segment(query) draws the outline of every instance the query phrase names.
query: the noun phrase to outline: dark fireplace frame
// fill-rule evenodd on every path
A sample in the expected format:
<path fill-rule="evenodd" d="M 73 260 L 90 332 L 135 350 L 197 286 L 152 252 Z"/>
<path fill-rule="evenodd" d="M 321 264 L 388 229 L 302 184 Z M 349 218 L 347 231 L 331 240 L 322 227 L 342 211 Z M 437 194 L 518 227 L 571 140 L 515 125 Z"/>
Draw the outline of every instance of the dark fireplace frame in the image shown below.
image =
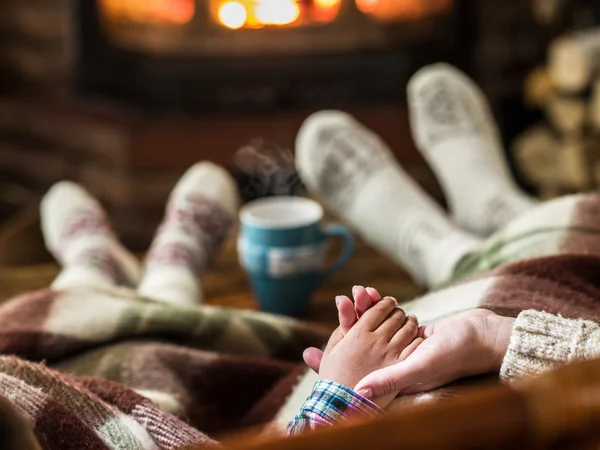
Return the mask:
<path fill-rule="evenodd" d="M 410 47 L 389 48 L 383 51 L 365 51 L 348 54 L 321 54 L 223 58 L 209 57 L 194 58 L 177 56 L 158 57 L 119 48 L 111 44 L 100 23 L 96 0 L 76 0 L 77 44 L 75 73 L 78 90 L 86 96 L 114 98 L 151 110 L 191 112 L 242 111 L 268 111 L 304 108 L 339 108 L 367 105 L 404 105 L 406 82 L 417 68 L 427 63 L 445 60 L 460 65 L 465 15 L 460 0 L 445 22 L 448 28 L 438 31 L 437 35 L 445 37 Z M 447 32 L 455 38 L 449 40 Z"/>

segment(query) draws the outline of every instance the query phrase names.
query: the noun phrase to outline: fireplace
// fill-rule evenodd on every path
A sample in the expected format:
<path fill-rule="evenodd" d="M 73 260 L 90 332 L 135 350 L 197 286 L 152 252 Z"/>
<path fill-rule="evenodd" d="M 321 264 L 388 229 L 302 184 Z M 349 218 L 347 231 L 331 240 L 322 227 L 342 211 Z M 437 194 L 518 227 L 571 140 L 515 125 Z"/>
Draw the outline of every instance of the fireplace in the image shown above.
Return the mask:
<path fill-rule="evenodd" d="M 77 65 L 78 88 L 86 94 L 114 97 L 149 108 L 200 111 L 343 107 L 371 104 L 400 104 L 403 100 L 406 80 L 417 67 L 428 62 L 454 58 L 459 41 L 460 18 L 453 0 L 78 0 L 79 43 Z"/>

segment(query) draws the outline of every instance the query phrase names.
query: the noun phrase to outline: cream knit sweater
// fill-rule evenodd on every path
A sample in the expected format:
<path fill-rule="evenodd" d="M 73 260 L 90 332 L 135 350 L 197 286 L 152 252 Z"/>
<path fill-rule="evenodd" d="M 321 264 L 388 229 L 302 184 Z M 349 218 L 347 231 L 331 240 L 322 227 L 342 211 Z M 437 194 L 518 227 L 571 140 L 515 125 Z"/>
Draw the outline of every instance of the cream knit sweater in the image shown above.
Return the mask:
<path fill-rule="evenodd" d="M 531 310 L 526 310 L 519 315 L 514 325 L 507 353 L 503 361 L 500 374 L 503 379 L 508 380 L 526 375 L 532 375 L 557 368 L 571 362 L 589 359 L 600 356 L 600 325 L 591 321 L 569 319 L 539 311 Z"/>

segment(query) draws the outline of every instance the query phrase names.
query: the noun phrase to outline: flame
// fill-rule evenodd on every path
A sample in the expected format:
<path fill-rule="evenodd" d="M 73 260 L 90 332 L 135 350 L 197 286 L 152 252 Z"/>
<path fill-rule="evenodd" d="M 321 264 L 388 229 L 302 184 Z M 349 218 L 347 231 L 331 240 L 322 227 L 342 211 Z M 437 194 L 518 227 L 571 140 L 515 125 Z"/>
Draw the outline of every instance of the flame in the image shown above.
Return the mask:
<path fill-rule="evenodd" d="M 337 16 L 339 12 L 341 6 L 342 0 L 314 0 L 313 19 L 319 22 L 325 22 L 325 23 L 333 21 Z"/>
<path fill-rule="evenodd" d="M 318 7 L 323 8 L 334 8 L 339 6 L 341 2 L 341 0 L 315 0 L 315 3 Z"/>
<path fill-rule="evenodd" d="M 356 0 L 356 2 L 358 9 L 365 13 L 370 13 L 374 12 L 377 8 L 379 3 L 379 0 Z"/>
<path fill-rule="evenodd" d="M 194 17 L 196 12 L 195 0 L 101 0 L 100 5 L 101 11 L 109 17 L 113 18 L 130 20 L 138 22 L 160 23 L 183 24 L 189 23 Z"/>
<path fill-rule="evenodd" d="M 403 19 L 420 19 L 424 17 L 448 11 L 453 6 L 454 0 L 360 0 L 356 0 L 356 4 L 359 10 L 367 14 L 371 15 L 378 20 L 383 21 L 393 21 Z"/>
<path fill-rule="evenodd" d="M 254 12 L 255 16 L 261 24 L 268 25 L 286 25 L 294 22 L 300 17 L 300 6 L 293 0 L 260 0 L 256 6 Z"/>
<path fill-rule="evenodd" d="M 246 8 L 243 4 L 237 1 L 231 1 L 222 4 L 219 9 L 218 14 L 219 21 L 228 28 L 235 29 L 243 27 L 247 21 L 248 15 Z"/>
<path fill-rule="evenodd" d="M 261 28 L 265 26 L 284 26 L 299 23 L 301 18 L 305 18 L 306 6 L 300 3 L 296 0 L 212 0 L 212 5 L 213 16 L 217 22 L 229 28 L 235 29 L 243 27 L 248 28 Z M 337 2 L 341 0 L 318 0 L 322 2 Z"/>

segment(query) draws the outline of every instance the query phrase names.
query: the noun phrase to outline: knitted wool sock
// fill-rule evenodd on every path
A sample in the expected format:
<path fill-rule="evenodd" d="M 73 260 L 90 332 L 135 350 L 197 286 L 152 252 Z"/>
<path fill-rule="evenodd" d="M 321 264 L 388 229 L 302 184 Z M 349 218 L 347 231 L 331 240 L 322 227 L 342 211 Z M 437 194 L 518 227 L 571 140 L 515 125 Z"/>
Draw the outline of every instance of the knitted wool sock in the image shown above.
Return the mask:
<path fill-rule="evenodd" d="M 310 190 L 321 195 L 328 206 L 351 225 L 372 245 L 405 267 L 419 282 L 432 286 L 444 281 L 452 272 L 457 262 L 479 246 L 479 241 L 453 226 L 446 217 L 444 211 L 405 173 L 381 139 L 350 116 L 340 112 L 324 111 L 307 118 L 300 131 L 296 143 L 296 162 L 302 180 Z"/>
<path fill-rule="evenodd" d="M 517 216 L 533 207 L 537 202 L 520 191 L 513 179 L 507 164 L 495 121 L 482 92 L 467 76 L 447 64 L 436 64 L 422 69 L 413 76 L 408 86 L 408 94 L 413 134 L 418 147 L 436 174 L 444 190 L 454 218 L 459 225 L 469 231 L 484 235 L 490 234 Z"/>
<path fill-rule="evenodd" d="M 51 286 L 58 289 L 73 287 L 107 287 L 117 285 L 135 286 L 139 280 L 140 270 L 137 259 L 123 247 L 112 232 L 104 211 L 98 201 L 77 184 L 69 182 L 60 182 L 53 186 L 42 200 L 40 209 L 43 235 L 48 249 L 64 268 Z"/>
<path fill-rule="evenodd" d="M 200 283 L 198 278 L 208 265 L 212 256 L 232 228 L 239 202 L 236 183 L 225 169 L 208 162 L 203 162 L 195 165 L 187 171 L 172 192 L 167 205 L 165 217 L 154 239 L 145 263 L 145 273 L 138 290 L 141 295 L 163 302 L 181 305 L 192 305 L 202 301 Z"/>

